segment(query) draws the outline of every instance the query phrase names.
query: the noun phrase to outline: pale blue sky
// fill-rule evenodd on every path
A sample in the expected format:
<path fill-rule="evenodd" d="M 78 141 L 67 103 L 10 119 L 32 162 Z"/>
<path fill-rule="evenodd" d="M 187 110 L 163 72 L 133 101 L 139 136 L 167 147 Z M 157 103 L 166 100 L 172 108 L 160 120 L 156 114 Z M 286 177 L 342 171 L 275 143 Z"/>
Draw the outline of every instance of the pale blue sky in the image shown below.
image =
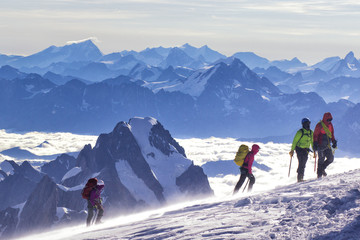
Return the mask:
<path fill-rule="evenodd" d="M 107 53 L 125 50 L 141 50 L 147 47 L 154 47 L 161 46 L 168 47 L 178 46 L 188 43 L 197 47 L 206 45 L 228 56 L 240 51 L 251 51 L 271 60 L 297 57 L 301 60 L 311 64 L 319 61 L 326 57 L 335 56 L 343 57 L 350 51 L 354 51 L 356 56 L 360 58 L 360 0 L 314 0 L 310 1 L 272 0 L 215 0 L 211 1 L 195 0 L 45 0 L 1 0 L 0 7 L 0 30 L 1 34 L 0 53 L 5 54 L 19 54 L 28 55 L 42 50 L 51 45 L 62 46 L 68 41 L 85 39 L 92 37 L 102 52 Z"/>

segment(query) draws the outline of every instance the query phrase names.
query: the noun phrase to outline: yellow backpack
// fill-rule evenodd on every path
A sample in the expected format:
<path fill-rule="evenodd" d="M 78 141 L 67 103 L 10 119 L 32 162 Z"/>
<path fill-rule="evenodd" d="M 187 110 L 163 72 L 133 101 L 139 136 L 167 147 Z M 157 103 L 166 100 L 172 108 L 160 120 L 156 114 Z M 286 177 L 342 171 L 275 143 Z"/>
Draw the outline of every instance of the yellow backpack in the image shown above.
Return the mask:
<path fill-rule="evenodd" d="M 241 167 L 243 165 L 245 158 L 250 151 L 248 146 L 244 144 L 241 144 L 236 154 L 234 161 L 237 165 Z"/>

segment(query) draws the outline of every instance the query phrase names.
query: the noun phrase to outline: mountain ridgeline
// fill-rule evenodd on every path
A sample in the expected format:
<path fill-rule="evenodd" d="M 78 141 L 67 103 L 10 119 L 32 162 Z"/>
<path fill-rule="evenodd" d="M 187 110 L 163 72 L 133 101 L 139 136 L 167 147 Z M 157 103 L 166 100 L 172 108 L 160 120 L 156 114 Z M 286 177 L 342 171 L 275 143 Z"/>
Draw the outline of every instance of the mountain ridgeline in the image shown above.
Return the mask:
<path fill-rule="evenodd" d="M 194 165 L 192 161 L 186 158 L 185 150 L 172 137 L 169 131 L 164 128 L 160 122 L 153 118 L 146 118 L 131 118 L 129 123 L 119 122 L 109 134 L 102 134 L 98 137 L 95 147 L 86 144 L 76 159 L 65 154 L 60 155 L 57 159 L 43 165 L 40 171 L 36 170 L 26 161 L 19 165 L 12 161 L 5 161 L 0 164 L 2 177 L 0 183 L 0 192 L 5 193 L 0 196 L 2 204 L 0 210 L 0 227 L 1 237 L 9 237 L 23 234 L 71 222 L 85 222 L 86 213 L 84 212 L 86 201 L 81 198 L 81 190 L 89 178 L 96 177 L 103 180 L 105 184 L 105 190 L 102 195 L 107 216 L 114 216 L 160 206 L 168 203 L 214 195 L 208 180 L 201 167 Z"/>
<path fill-rule="evenodd" d="M 106 131 L 121 119 L 128 119 L 134 116 L 152 116 L 166 125 L 176 136 L 187 137 L 207 137 L 212 136 L 225 137 L 258 138 L 273 136 L 290 136 L 301 126 L 300 121 L 303 117 L 309 117 L 314 123 L 321 119 L 324 112 L 332 112 L 340 149 L 357 153 L 358 149 L 352 140 L 359 139 L 360 120 L 352 117 L 358 111 L 360 84 L 360 64 L 351 51 L 343 60 L 339 57 L 330 57 L 310 67 L 296 58 L 290 60 L 270 61 L 253 53 L 240 52 L 228 57 L 205 46 L 197 48 L 188 44 L 173 48 L 148 48 L 142 51 L 125 51 L 104 55 L 91 40 L 60 47 L 53 46 L 38 53 L 26 57 L 0 55 L 0 70 L 0 128 L 18 131 L 65 131 L 96 134 Z"/>

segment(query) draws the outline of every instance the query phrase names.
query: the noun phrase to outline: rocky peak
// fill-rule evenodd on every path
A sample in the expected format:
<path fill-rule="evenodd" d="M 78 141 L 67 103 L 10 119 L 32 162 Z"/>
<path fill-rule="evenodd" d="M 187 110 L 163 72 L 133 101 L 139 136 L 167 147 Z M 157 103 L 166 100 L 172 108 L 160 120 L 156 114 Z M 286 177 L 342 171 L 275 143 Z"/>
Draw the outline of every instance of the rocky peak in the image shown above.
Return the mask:
<path fill-rule="evenodd" d="M 15 162 L 12 160 L 5 160 L 1 167 L 2 167 L 5 173 L 7 173 L 7 175 L 13 175 L 15 174 L 20 175 L 27 178 L 32 181 L 37 182 L 41 181 L 40 180 L 43 176 L 44 175 L 32 167 L 28 161 L 24 161 L 21 165 L 19 165 Z"/>
<path fill-rule="evenodd" d="M 61 154 L 61 155 L 57 157 L 54 161 L 49 162 L 45 164 L 41 167 L 41 171 L 45 173 L 54 179 L 55 182 L 59 183 L 66 172 L 75 167 L 76 162 L 75 158 L 69 155 L 65 154 Z"/>
<path fill-rule="evenodd" d="M 44 174 L 43 174 L 38 171 L 34 169 L 28 161 L 24 161 L 20 166 L 19 169 L 19 173 L 24 176 L 36 182 L 40 181 Z"/>
<path fill-rule="evenodd" d="M 353 52 L 351 51 L 345 56 L 344 60 L 349 63 L 353 62 L 355 59 L 356 61 L 356 59 Z"/>
<path fill-rule="evenodd" d="M 152 126 L 149 136 L 149 141 L 152 146 L 158 149 L 163 153 L 168 156 L 174 152 L 175 152 L 175 150 L 178 152 L 186 158 L 186 156 L 184 148 L 179 145 L 177 141 L 173 138 L 168 130 L 165 130 L 161 123 L 157 121 L 157 123 L 156 124 Z"/>
<path fill-rule="evenodd" d="M 180 187 L 181 192 L 186 193 L 187 195 L 192 197 L 201 195 L 205 196 L 206 195 L 214 195 L 213 191 L 210 187 L 207 176 L 205 174 L 202 168 L 193 164 L 191 164 L 187 170 L 177 178 L 176 179 L 176 185 Z"/>
<path fill-rule="evenodd" d="M 50 227 L 54 222 L 56 218 L 56 213 L 57 197 L 58 193 L 56 184 L 50 179 L 46 174 L 38 184 L 35 189 L 31 194 L 24 206 L 20 216 L 20 220 L 18 228 L 21 233 Z"/>
<path fill-rule="evenodd" d="M 131 168 L 138 178 L 142 179 L 147 186 L 152 190 L 157 198 L 160 202 L 164 201 L 163 188 L 153 174 L 149 165 L 144 158 L 142 154 L 142 151 L 132 132 L 133 128 L 131 125 L 125 122 L 119 122 L 111 133 L 107 134 L 101 134 L 98 139 L 94 151 L 96 161 L 98 169 L 102 169 L 108 167 L 113 168 L 118 161 L 127 161 Z"/>
<path fill-rule="evenodd" d="M 84 147 L 80 152 L 77 158 L 76 162 L 76 166 L 81 167 L 82 170 L 86 170 L 87 169 L 90 171 L 95 171 L 97 170 L 97 166 L 93 155 L 92 148 L 90 144 L 88 144 L 84 146 Z"/>

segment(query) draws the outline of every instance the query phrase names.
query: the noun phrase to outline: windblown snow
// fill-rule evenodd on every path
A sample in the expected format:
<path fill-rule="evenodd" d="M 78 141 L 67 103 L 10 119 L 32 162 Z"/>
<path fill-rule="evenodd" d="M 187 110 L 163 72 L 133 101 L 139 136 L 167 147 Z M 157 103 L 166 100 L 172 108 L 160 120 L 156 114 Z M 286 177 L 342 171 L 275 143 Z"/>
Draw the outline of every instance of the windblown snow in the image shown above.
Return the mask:
<path fill-rule="evenodd" d="M 359 215 L 360 207 L 360 199 L 359 184 L 360 169 L 344 173 L 332 175 L 322 179 L 316 179 L 301 183 L 296 183 L 255 194 L 240 194 L 233 198 L 217 198 L 176 205 L 162 209 L 107 220 L 103 225 L 87 228 L 83 225 L 28 237 L 23 239 L 72 239 L 76 240 L 87 239 L 216 239 L 343 239 L 360 239 L 360 219 Z"/>
<path fill-rule="evenodd" d="M 288 177 L 290 144 L 265 143 L 258 143 L 262 149 L 256 156 L 253 172 L 256 178 L 256 182 L 252 193 L 243 192 L 243 187 L 236 196 L 232 196 L 232 191 L 239 177 L 238 169 L 232 160 L 239 145 L 243 143 L 251 145 L 251 142 L 240 142 L 232 138 L 217 138 L 213 137 L 205 139 L 176 139 L 185 150 L 188 158 L 193 160 L 195 164 L 203 166 L 204 170 L 215 193 L 213 198 L 178 203 L 170 202 L 165 207 L 131 215 L 123 216 L 113 219 L 107 218 L 105 208 L 104 224 L 88 228 L 83 224 L 28 236 L 24 239 L 144 239 L 314 239 L 360 239 L 360 194 L 359 189 L 360 181 L 360 163 L 359 158 L 344 157 L 346 153 L 336 152 L 334 161 L 327 170 L 328 176 L 317 180 L 314 171 L 314 159 L 309 157 L 305 173 L 305 182 L 296 184 L 296 177 L 297 159 L 293 158 L 290 178 Z M 58 139 L 56 147 L 46 153 L 51 154 L 60 149 L 68 149 L 72 141 L 77 141 L 77 135 L 62 135 L 64 145 Z M 24 141 L 35 142 L 30 144 L 23 144 L 30 150 L 38 145 L 35 140 L 41 138 L 33 132 L 34 140 L 29 140 L 31 134 L 27 134 L 22 141 L 21 136 L 11 135 L 20 144 Z M 118 170 L 129 170 L 127 179 L 121 179 L 126 184 L 136 184 L 139 179 L 132 179 L 133 175 L 126 166 L 118 166 Z M 140 199 L 147 197 L 145 193 L 134 194 Z M 60 216 L 67 209 L 57 209 Z M 132 130 L 136 131 L 134 121 Z M 79 136 L 83 141 L 86 136 Z M 89 137 L 93 143 L 95 138 Z M 56 138 L 47 140 L 53 142 Z M 146 146 L 152 151 L 151 146 Z"/>

